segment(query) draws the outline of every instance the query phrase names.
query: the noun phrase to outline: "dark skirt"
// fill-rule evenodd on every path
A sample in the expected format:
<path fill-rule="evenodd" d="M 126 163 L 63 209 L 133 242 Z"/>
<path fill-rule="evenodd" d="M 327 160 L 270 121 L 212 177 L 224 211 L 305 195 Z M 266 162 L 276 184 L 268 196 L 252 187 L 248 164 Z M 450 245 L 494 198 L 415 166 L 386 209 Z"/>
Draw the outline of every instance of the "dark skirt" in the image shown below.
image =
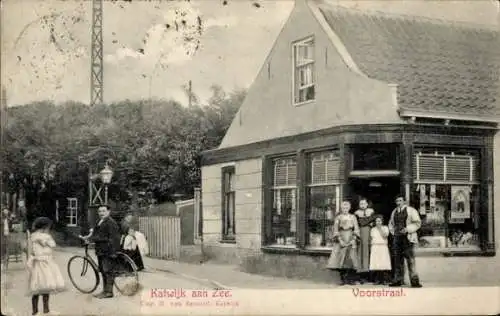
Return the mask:
<path fill-rule="evenodd" d="M 140 271 L 144 269 L 144 265 L 141 254 L 138 247 L 134 250 L 122 250 L 124 254 L 125 253 L 126 254 L 133 260 L 137 267 L 138 271 Z"/>

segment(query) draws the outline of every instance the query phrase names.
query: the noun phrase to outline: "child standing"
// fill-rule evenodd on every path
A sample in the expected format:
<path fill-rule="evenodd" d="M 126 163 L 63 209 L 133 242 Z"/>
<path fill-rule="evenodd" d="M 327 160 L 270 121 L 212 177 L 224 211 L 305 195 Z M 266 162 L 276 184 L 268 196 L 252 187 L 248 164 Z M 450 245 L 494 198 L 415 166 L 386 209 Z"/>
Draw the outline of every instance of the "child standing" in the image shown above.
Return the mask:
<path fill-rule="evenodd" d="M 39 297 L 42 296 L 43 304 L 43 314 L 56 314 L 53 312 L 51 313 L 49 307 L 49 294 L 56 293 L 65 290 L 65 286 L 64 279 L 58 267 L 53 258 L 53 248 L 55 248 L 56 244 L 50 233 L 52 222 L 49 218 L 43 217 L 35 219 L 29 242 L 29 251 L 27 264 L 29 275 L 28 283 L 29 289 L 29 293 L 32 297 L 32 315 L 38 315 L 38 307 Z"/>
<path fill-rule="evenodd" d="M 370 269 L 374 274 L 376 284 L 383 284 L 387 280 L 389 271 L 391 270 L 391 264 L 390 255 L 388 247 L 388 242 L 389 230 L 387 226 L 383 225 L 383 218 L 380 214 L 375 217 L 375 227 L 371 228 L 370 235 L 371 250 L 370 253 Z"/>

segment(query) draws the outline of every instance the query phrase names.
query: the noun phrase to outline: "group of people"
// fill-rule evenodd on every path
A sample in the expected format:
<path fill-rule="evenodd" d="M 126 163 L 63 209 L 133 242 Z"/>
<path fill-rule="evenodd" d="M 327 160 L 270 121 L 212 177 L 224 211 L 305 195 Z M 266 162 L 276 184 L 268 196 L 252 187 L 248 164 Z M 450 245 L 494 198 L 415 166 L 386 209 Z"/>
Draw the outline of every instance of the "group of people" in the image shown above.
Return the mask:
<path fill-rule="evenodd" d="M 103 291 L 95 297 L 102 298 L 113 298 L 114 271 L 117 267 L 116 257 L 118 252 L 126 253 L 135 263 L 139 271 L 144 269 L 142 256 L 148 253 L 147 242 L 143 234 L 138 232 L 134 216 L 127 215 L 119 226 L 111 216 L 109 206 L 102 206 L 98 208 L 99 221 L 87 236 L 79 236 L 86 242 L 94 242 L 99 269 L 103 279 Z M 57 245 L 50 233 L 52 222 L 48 217 L 40 217 L 35 219 L 29 233 L 28 250 L 27 270 L 29 274 L 28 283 L 28 292 L 32 299 L 32 315 L 37 315 L 39 311 L 38 307 L 40 295 L 42 297 L 44 314 L 51 314 L 49 307 L 49 295 L 66 290 L 65 282 L 60 269 L 53 257 L 53 251 Z"/>
<path fill-rule="evenodd" d="M 95 296 L 98 298 L 110 298 L 114 296 L 113 292 L 114 276 L 116 269 L 120 269 L 119 264 L 116 259 L 118 252 L 122 252 L 128 255 L 134 262 L 139 272 L 145 269 L 142 256 L 148 253 L 148 249 L 147 242 L 144 235 L 138 231 L 137 222 L 132 215 L 127 215 L 119 226 L 110 215 L 110 210 L 108 206 L 102 206 L 98 208 L 99 220 L 95 228 L 90 230 L 90 233 L 86 236 L 80 236 L 85 242 L 95 242 L 95 252 L 97 257 L 99 270 L 101 272 L 103 280 L 103 291 Z"/>
<path fill-rule="evenodd" d="M 328 269 L 340 271 L 341 285 L 370 282 L 378 284 L 389 284 L 389 286 L 404 286 L 405 260 L 406 260 L 412 287 L 422 287 L 416 269 L 414 248 L 418 241 L 417 232 L 421 225 L 421 220 L 417 211 L 406 204 L 405 199 L 401 196 L 397 196 L 395 202 L 397 206 L 392 212 L 387 226 L 384 225 L 384 219 L 382 215 L 376 213 L 372 208 L 368 208 L 368 200 L 362 197 L 359 202 L 359 209 L 350 214 L 352 204 L 348 201 L 342 201 L 340 214 L 335 217 L 333 228 L 333 235 L 334 243 L 330 257 L 327 264 Z"/>

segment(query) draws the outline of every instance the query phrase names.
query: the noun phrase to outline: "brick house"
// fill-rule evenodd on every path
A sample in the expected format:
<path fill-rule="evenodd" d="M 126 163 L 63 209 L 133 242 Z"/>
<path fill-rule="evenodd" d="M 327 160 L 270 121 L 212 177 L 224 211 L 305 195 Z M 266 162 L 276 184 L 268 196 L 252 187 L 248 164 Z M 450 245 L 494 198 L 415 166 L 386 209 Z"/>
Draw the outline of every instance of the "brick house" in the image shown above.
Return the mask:
<path fill-rule="evenodd" d="M 202 162 L 202 202 L 204 247 L 216 260 L 235 263 L 266 261 L 268 268 L 278 274 L 309 275 L 322 268 L 330 252 L 332 220 L 342 200 L 350 200 L 355 208 L 360 197 L 368 197 L 376 211 L 387 219 L 394 207 L 394 196 L 403 194 L 412 206 L 419 210 L 422 218 L 418 256 L 439 258 L 439 262 L 453 259 L 448 256 L 480 256 L 492 263 L 498 263 L 500 212 L 494 212 L 494 204 L 499 205 L 500 187 L 493 182 L 500 177 L 499 169 L 494 167 L 500 146 L 497 130 L 500 114 L 499 92 L 500 38 L 498 31 L 484 27 L 416 17 L 371 13 L 338 7 L 319 1 L 296 1 L 294 9 L 275 42 L 219 148 L 204 152 Z"/>

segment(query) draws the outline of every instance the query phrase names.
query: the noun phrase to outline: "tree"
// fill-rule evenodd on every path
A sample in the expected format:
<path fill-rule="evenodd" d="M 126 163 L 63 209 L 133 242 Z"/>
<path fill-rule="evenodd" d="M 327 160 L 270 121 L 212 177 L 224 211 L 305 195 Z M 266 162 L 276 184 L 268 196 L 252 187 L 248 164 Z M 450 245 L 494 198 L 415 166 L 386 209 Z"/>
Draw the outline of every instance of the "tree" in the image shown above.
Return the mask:
<path fill-rule="evenodd" d="M 109 158 L 107 152 L 112 152 L 114 175 L 109 197 L 122 201 L 129 199 L 137 192 L 151 192 L 158 201 L 170 200 L 175 192 L 190 195 L 195 187 L 200 185 L 200 152 L 218 147 L 245 95 L 244 89 L 227 93 L 220 87 L 214 86 L 208 104 L 200 105 L 198 101 L 188 108 L 173 100 L 144 100 L 134 101 L 126 100 L 106 105 L 91 107 L 71 101 L 58 106 L 48 101 L 8 108 L 9 121 L 6 127 L 5 145 L 1 155 L 4 174 L 16 174 L 16 183 L 23 185 L 31 194 L 31 204 L 37 203 L 40 193 L 40 184 L 50 191 L 53 196 L 65 196 L 70 191 L 86 190 L 88 161 L 102 161 Z M 50 166 L 55 166 L 55 176 L 51 179 L 46 178 Z M 193 92 L 193 100 L 200 100 Z"/>

